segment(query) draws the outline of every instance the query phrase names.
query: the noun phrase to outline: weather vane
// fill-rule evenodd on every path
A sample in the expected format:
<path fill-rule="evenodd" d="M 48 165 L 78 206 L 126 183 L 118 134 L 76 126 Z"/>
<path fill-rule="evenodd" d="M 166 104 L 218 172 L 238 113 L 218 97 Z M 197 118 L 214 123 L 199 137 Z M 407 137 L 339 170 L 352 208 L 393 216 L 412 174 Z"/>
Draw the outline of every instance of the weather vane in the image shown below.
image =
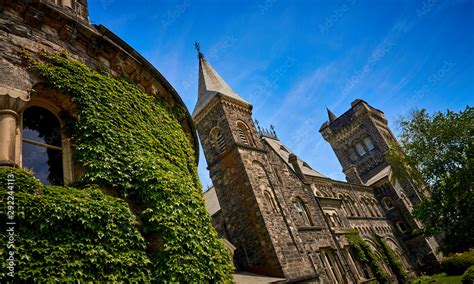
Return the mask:
<path fill-rule="evenodd" d="M 195 42 L 194 45 L 195 48 L 198 54 L 198 58 L 201 59 L 205 58 L 204 57 L 204 55 L 201 51 L 199 42 Z"/>

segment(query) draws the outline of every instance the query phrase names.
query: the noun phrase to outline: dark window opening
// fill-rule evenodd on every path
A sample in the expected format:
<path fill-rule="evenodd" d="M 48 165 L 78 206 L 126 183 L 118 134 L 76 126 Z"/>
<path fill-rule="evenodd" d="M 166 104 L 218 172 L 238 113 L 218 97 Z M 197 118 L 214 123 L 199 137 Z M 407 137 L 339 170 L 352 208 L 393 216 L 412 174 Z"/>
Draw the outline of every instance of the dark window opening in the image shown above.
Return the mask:
<path fill-rule="evenodd" d="M 62 154 L 61 131 L 61 127 L 59 122 L 55 115 L 43 108 L 34 106 L 26 109 L 23 114 L 23 129 L 22 134 L 23 138 L 22 151 L 22 156 L 23 166 L 34 173 L 37 178 L 45 185 L 63 185 L 63 167 Z"/>

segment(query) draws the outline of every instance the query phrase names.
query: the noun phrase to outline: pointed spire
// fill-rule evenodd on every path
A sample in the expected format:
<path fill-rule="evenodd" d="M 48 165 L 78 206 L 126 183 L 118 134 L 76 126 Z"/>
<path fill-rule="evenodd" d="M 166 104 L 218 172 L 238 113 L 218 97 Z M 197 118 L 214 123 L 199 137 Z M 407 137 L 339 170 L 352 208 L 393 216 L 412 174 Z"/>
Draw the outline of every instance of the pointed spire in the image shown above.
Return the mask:
<path fill-rule="evenodd" d="M 326 107 L 329 119 L 330 124 L 331 123 L 337 119 L 337 116 L 330 110 L 328 109 L 330 108 Z"/>
<path fill-rule="evenodd" d="M 198 100 L 196 104 L 195 108 L 193 112 L 193 117 L 203 110 L 206 105 L 210 102 L 212 98 L 219 94 L 231 98 L 236 101 L 249 105 L 249 103 L 235 93 L 206 60 L 200 50 L 199 42 L 194 45 L 198 52 L 199 64 L 199 72 L 198 95 Z"/>

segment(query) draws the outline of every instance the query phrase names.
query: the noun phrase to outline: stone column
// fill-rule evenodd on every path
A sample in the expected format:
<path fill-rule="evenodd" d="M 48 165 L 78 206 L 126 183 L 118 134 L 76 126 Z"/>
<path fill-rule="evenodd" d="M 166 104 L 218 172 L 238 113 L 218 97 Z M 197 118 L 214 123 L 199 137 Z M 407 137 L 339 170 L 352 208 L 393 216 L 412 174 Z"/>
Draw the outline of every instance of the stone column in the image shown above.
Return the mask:
<path fill-rule="evenodd" d="M 0 86 L 0 166 L 10 166 L 8 167 L 20 166 L 17 162 L 16 155 L 17 135 L 17 131 L 19 124 L 19 115 L 25 108 L 30 98 L 29 94 L 27 92 L 3 86 Z"/>

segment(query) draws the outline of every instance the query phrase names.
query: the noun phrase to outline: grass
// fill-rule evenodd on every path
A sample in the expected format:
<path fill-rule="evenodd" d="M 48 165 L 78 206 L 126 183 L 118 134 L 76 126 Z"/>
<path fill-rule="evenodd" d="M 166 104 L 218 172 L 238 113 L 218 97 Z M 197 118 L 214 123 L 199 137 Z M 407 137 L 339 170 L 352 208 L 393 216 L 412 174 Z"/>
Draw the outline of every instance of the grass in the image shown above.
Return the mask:
<path fill-rule="evenodd" d="M 429 283 L 450 284 L 456 284 L 461 283 L 461 281 L 462 275 L 452 276 L 447 276 L 446 273 L 440 273 L 442 274 L 438 274 L 430 276 L 423 276 L 412 279 L 407 283 L 412 284 L 425 284 Z"/>

